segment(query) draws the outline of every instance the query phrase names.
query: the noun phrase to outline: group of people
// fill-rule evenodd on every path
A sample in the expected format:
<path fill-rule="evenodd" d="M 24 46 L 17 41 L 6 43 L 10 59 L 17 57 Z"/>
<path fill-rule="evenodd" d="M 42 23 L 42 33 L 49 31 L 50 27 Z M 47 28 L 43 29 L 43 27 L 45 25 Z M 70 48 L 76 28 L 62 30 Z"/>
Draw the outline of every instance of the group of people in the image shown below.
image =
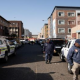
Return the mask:
<path fill-rule="evenodd" d="M 67 58 L 68 64 L 69 62 L 72 66 L 73 78 L 73 80 L 78 80 L 78 76 L 80 67 L 80 39 L 76 39 L 75 43 L 69 50 Z M 53 42 L 52 43 L 49 39 L 47 40 L 46 41 L 46 42 L 43 47 L 43 53 L 45 53 L 45 61 L 47 65 L 48 63 L 51 64 L 52 57 L 54 52 L 55 46 Z"/>

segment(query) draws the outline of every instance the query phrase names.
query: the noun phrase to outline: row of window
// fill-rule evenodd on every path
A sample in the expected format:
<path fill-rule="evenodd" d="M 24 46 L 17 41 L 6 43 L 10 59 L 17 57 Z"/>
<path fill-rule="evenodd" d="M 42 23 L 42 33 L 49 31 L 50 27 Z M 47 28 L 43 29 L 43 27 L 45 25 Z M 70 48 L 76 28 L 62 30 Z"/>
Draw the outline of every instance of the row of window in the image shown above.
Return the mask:
<path fill-rule="evenodd" d="M 5 21 L 1 19 L 0 18 L 0 22 L 7 26 L 8 26 L 8 23 Z"/>
<path fill-rule="evenodd" d="M 18 23 L 10 23 L 13 25 L 18 25 Z"/>
<path fill-rule="evenodd" d="M 70 17 L 75 17 L 75 12 L 67 12 L 67 16 Z M 58 12 L 58 16 L 60 17 L 64 17 L 65 15 L 65 13 L 63 12 Z M 80 16 L 80 13 L 77 13 L 77 16 Z"/>
<path fill-rule="evenodd" d="M 61 20 L 63 19 L 59 20 L 58 21 L 58 25 L 65 25 L 65 20 Z M 75 25 L 75 20 L 69 20 L 67 24 L 70 25 Z M 78 24 L 80 22 L 79 20 Z"/>
<path fill-rule="evenodd" d="M 58 28 L 58 33 L 65 33 L 65 28 Z M 68 28 L 68 33 L 71 33 L 71 28 Z"/>

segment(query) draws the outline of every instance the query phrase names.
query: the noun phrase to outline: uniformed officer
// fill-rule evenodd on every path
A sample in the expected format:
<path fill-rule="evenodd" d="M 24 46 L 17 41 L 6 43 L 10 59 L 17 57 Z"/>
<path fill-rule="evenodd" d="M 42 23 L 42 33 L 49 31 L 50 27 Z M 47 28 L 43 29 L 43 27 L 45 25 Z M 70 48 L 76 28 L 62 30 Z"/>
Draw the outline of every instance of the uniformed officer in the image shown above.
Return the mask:
<path fill-rule="evenodd" d="M 76 39 L 74 46 L 71 47 L 68 53 L 67 59 L 68 61 L 72 66 L 73 78 L 73 80 L 78 80 L 78 76 L 80 67 L 80 39 Z"/>
<path fill-rule="evenodd" d="M 51 60 L 53 55 L 54 47 L 54 45 L 50 43 L 50 40 L 47 40 L 43 47 L 43 53 L 45 53 L 45 59 L 47 65 L 48 61 L 51 65 Z"/>

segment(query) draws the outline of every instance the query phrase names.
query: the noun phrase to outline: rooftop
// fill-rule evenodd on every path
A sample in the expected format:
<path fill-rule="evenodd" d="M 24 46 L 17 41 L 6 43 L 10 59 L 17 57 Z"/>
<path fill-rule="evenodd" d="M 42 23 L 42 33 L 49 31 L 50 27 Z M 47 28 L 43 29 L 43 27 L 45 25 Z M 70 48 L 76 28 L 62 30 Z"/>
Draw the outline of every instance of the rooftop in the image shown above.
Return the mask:
<path fill-rule="evenodd" d="M 80 9 L 80 7 L 76 6 L 55 6 L 51 14 L 48 18 L 49 19 L 53 13 L 55 9 L 59 8 L 63 8 L 72 9 Z"/>
<path fill-rule="evenodd" d="M 4 18 L 0 15 L 1 18 L 9 23 L 11 23 L 9 21 Z"/>

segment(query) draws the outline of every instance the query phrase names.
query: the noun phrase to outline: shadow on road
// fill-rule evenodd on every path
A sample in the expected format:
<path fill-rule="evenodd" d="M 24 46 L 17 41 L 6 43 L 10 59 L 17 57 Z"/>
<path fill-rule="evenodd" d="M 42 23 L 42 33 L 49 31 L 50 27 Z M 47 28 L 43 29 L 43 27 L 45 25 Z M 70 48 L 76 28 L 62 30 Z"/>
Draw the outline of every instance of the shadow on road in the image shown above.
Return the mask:
<path fill-rule="evenodd" d="M 50 75 L 49 73 L 35 73 L 34 71 L 27 67 L 28 68 L 22 68 L 24 67 L 20 68 L 16 67 L 18 68 L 0 68 L 0 80 L 54 80 Z"/>
<path fill-rule="evenodd" d="M 1 67 L 4 66 L 12 65 L 19 64 L 31 63 L 36 62 L 44 61 L 45 60 L 42 53 L 42 50 L 41 46 L 37 45 L 24 45 L 24 46 L 20 48 L 16 51 L 17 53 L 17 55 L 15 57 L 11 56 L 10 55 L 8 63 L 4 64 L 3 61 L 0 61 L 0 65 Z"/>

